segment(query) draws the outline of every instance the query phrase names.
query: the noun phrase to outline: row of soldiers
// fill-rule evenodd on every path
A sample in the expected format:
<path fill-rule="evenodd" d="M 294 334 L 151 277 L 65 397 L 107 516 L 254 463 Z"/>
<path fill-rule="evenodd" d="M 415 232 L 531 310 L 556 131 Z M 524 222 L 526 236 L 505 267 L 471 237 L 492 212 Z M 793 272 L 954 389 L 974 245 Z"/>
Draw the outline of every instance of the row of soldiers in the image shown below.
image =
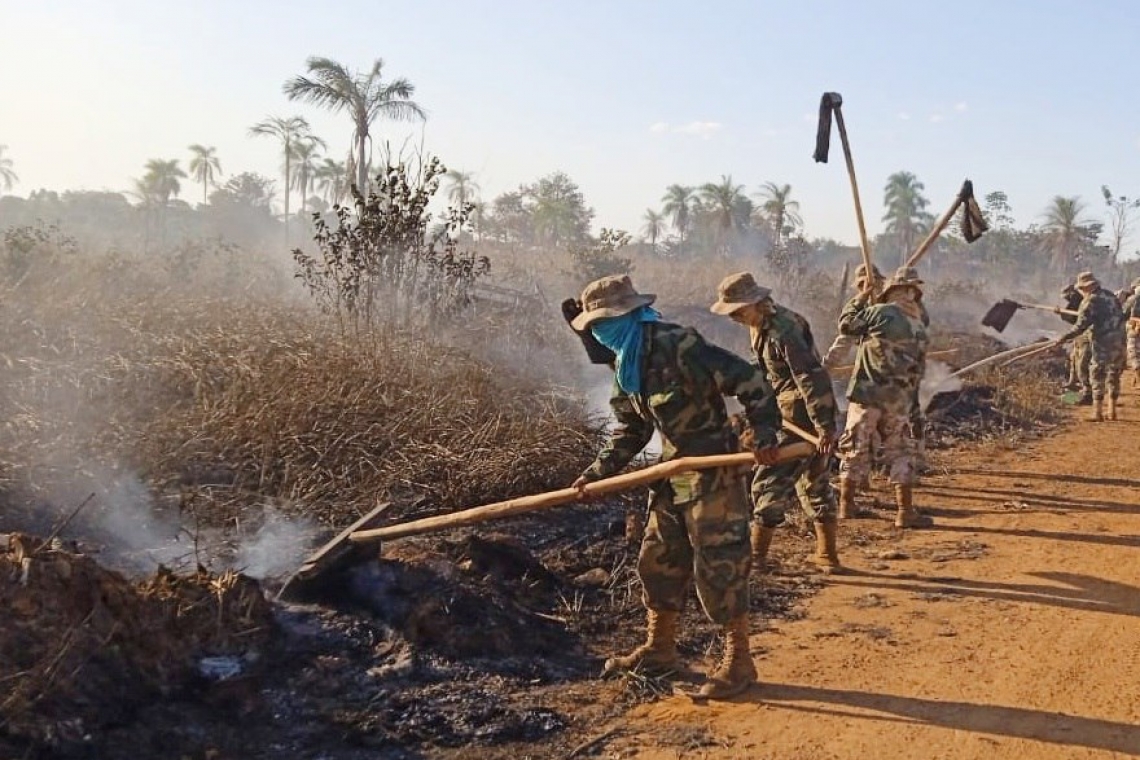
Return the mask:
<path fill-rule="evenodd" d="M 1073 341 L 1069 356 L 1069 378 L 1065 386 L 1067 390 L 1082 391 L 1079 403 L 1092 406 L 1092 420 L 1115 419 L 1122 375 L 1126 364 L 1133 373 L 1133 388 L 1140 384 L 1140 277 L 1133 281 L 1129 287 L 1115 293 L 1103 288 L 1093 273 L 1085 271 L 1079 274 L 1075 282 L 1062 291 L 1065 309 L 1078 311 L 1076 315 L 1061 315 L 1073 327 L 1062 337 L 1061 341 Z"/>
<path fill-rule="evenodd" d="M 837 357 L 850 342 L 858 345 L 855 365 L 847 390 L 847 421 L 842 436 L 837 433 L 838 410 L 829 373 L 820 357 L 808 321 L 775 301 L 750 273 L 733 274 L 721 281 L 712 311 L 748 328 L 755 363 L 706 341 L 695 329 L 665 322 L 652 306 L 656 296 L 637 292 L 628 276 L 606 277 L 591 283 L 565 313 L 593 356 L 605 350 L 616 375 L 610 401 L 616 423 L 596 459 L 573 484 L 585 498 L 587 484 L 618 473 L 648 444 L 655 430 L 662 436 L 662 460 L 751 450 L 756 463 L 749 496 L 739 470 L 729 467 L 675 475 L 653 487 L 637 567 L 648 615 L 646 642 L 628 654 L 606 660 L 606 670 L 677 669 L 677 625 L 691 584 L 705 612 L 724 632 L 724 657 L 700 689 L 700 696 L 719 699 L 736 695 L 755 682 L 757 675 L 749 650 L 748 577 L 753 563 L 763 563 L 775 529 L 798 502 L 812 519 L 818 541 L 814 561 L 829 571 L 841 571 L 837 548 L 837 519 L 855 515 L 854 495 L 870 478 L 872 441 L 878 440 L 897 499 L 896 526 L 909 529 L 931 524 L 913 505 L 918 389 L 924 372 L 929 320 L 922 305 L 922 280 L 906 267 L 884 282 L 876 271 L 856 273 L 858 293 L 845 305 L 839 321 L 840 342 L 827 353 Z M 782 422 L 813 431 L 818 442 L 811 457 L 785 460 L 780 447 L 796 438 Z M 723 397 L 734 396 L 743 406 L 749 434 L 736 437 Z M 830 460 L 836 451 L 840 459 L 839 499 L 829 480 Z"/>

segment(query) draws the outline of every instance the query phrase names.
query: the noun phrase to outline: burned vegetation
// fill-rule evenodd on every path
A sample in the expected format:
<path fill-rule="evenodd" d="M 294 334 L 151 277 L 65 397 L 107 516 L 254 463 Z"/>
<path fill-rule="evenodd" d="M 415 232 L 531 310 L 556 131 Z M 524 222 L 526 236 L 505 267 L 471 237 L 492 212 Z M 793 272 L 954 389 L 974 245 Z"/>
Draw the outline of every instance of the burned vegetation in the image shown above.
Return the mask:
<path fill-rule="evenodd" d="M 670 692 L 671 682 L 637 675 L 601 679 L 602 659 L 637 642 L 644 613 L 635 573 L 637 543 L 626 518 L 645 509 L 642 493 L 373 546 L 302 599 L 276 600 L 281 583 L 316 545 L 385 502 L 384 522 L 403 521 L 566 486 L 592 458 L 605 425 L 577 383 L 579 347 L 543 295 L 480 287 L 487 265 L 454 244 L 471 209 L 454 211 L 443 230 L 429 230 L 426 208 L 441 167 L 432 165 L 416 178 L 393 168 L 377 183 L 388 195 L 357 199 L 356 211 L 317 223 L 317 247 L 294 253 L 301 288 L 271 259 L 204 244 L 171 257 L 87 256 L 45 234 L 4 274 L 0 451 L 0 756 L 36 758 L 240 757 L 437 758 L 583 756 L 606 721 L 634 703 Z M 934 441 L 944 445 L 1033 428 L 1046 404 L 1007 375 L 936 396 L 930 410 Z M 793 524 L 775 549 L 778 571 L 752 579 L 753 623 L 800 615 L 800 603 L 822 580 L 809 568 L 810 526 Z M 685 662 L 705 661 L 716 637 L 694 603 L 684 616 L 681 650 Z M 962 364 L 995 348 L 974 336 L 954 333 L 933 348 L 960 348 Z M 1030 389 L 1051 360 L 1022 371 Z"/>

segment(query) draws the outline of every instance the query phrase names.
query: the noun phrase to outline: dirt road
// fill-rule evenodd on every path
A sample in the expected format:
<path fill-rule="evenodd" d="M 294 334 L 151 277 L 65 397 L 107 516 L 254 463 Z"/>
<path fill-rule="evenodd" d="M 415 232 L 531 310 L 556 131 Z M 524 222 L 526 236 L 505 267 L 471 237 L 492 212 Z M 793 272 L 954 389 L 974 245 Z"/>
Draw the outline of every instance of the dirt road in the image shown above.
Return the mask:
<path fill-rule="evenodd" d="M 699 705 L 679 696 L 637 708 L 598 754 L 609 757 L 670 758 L 890 759 L 895 758 L 1103 758 L 1140 756 L 1140 445 L 1140 392 L 1125 395 L 1121 421 L 1096 424 L 1079 421 L 1017 452 L 990 446 L 943 464 L 949 471 L 926 478 L 915 501 L 935 515 L 937 529 L 896 535 L 888 543 L 859 541 L 861 531 L 893 532 L 881 519 L 846 523 L 845 557 L 856 573 L 831 578 L 797 621 L 757 622 L 752 644 L 762 683 L 734 702 Z"/>

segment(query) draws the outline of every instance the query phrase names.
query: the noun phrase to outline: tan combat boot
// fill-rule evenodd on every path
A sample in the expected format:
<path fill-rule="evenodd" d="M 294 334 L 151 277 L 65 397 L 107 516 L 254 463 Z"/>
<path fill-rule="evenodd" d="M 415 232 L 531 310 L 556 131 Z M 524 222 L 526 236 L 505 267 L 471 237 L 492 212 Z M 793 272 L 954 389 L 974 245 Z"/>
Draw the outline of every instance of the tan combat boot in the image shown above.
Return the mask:
<path fill-rule="evenodd" d="M 768 554 L 775 532 L 775 528 L 765 526 L 759 522 L 755 522 L 751 525 L 750 538 L 752 557 L 752 568 L 759 573 L 765 573 L 769 571 L 768 560 Z"/>
<path fill-rule="evenodd" d="M 725 637 L 724 650 L 721 661 L 716 670 L 709 675 L 708 679 L 700 688 L 697 696 L 708 699 L 726 699 L 746 691 L 757 679 L 757 671 L 750 653 L 749 642 L 749 622 L 747 614 L 734 618 L 724 628 Z"/>
<path fill-rule="evenodd" d="M 680 616 L 678 612 L 668 611 L 658 611 L 650 609 L 648 613 L 647 640 L 627 655 L 611 657 L 605 661 L 603 673 L 608 674 L 615 671 L 639 669 L 661 671 L 677 670 L 678 664 L 678 656 L 676 646 L 677 627 Z"/>
<path fill-rule="evenodd" d="M 1108 420 L 1113 421 L 1117 420 L 1117 399 L 1114 397 L 1109 397 L 1107 400 L 1106 416 Z"/>
<path fill-rule="evenodd" d="M 838 515 L 839 519 L 853 519 L 858 516 L 855 502 L 856 490 L 855 483 L 847 479 L 841 479 L 839 485 L 839 506 Z"/>
<path fill-rule="evenodd" d="M 1095 398 L 1093 401 L 1093 409 L 1089 420 L 1095 422 L 1100 422 L 1104 420 L 1104 402 L 1102 398 Z"/>
<path fill-rule="evenodd" d="M 813 563 L 828 573 L 842 573 L 843 568 L 838 557 L 837 548 L 837 523 L 833 517 L 829 520 L 821 521 L 815 521 L 814 526 L 816 538 L 816 552 L 812 559 Z"/>
<path fill-rule="evenodd" d="M 913 506 L 913 486 L 896 484 L 895 489 L 897 512 L 895 526 L 901 528 L 923 528 L 930 527 L 934 524 L 932 518 L 918 513 Z"/>

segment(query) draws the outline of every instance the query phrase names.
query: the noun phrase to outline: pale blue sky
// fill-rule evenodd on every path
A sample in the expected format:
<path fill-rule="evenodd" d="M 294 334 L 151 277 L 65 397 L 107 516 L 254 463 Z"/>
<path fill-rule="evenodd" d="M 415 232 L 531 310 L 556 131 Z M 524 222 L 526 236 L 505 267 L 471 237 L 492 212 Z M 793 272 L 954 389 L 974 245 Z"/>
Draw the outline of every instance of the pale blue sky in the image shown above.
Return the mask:
<path fill-rule="evenodd" d="M 1082 195 L 1095 215 L 1102 215 L 1101 183 L 1130 196 L 1140 195 L 1140 0 L 1040 0 L 716 2 L 457 0 L 303 2 L 255 0 L 172 2 L 165 0 L 0 0 L 1 47 L 0 137 L 21 179 L 18 195 L 42 187 L 126 190 L 148 158 L 186 158 L 190 142 L 217 146 L 226 175 L 250 169 L 277 177 L 278 150 L 270 140 L 247 138 L 248 127 L 268 115 L 306 115 L 338 159 L 346 154 L 352 130 L 346 118 L 287 101 L 280 88 L 315 53 L 360 69 L 383 56 L 389 75 L 408 77 L 417 87 L 416 99 L 430 112 L 422 138 L 450 167 L 475 172 L 486 199 L 559 168 L 576 180 L 597 212 L 597 224 L 636 230 L 670 183 L 699 184 L 729 173 L 752 193 L 767 180 L 792 184 L 810 234 L 855 242 L 857 228 L 837 137 L 827 166 L 811 161 L 818 99 L 825 89 L 842 93 L 869 229 L 880 229 L 882 184 L 893 170 L 912 170 L 925 184 L 936 215 L 948 205 L 964 177 L 972 178 L 979 193 L 1006 190 L 1019 224 L 1034 222 L 1054 194 Z M 382 122 L 373 133 L 399 142 L 420 130 Z M 193 202 L 199 195 L 187 186 L 182 196 Z"/>

